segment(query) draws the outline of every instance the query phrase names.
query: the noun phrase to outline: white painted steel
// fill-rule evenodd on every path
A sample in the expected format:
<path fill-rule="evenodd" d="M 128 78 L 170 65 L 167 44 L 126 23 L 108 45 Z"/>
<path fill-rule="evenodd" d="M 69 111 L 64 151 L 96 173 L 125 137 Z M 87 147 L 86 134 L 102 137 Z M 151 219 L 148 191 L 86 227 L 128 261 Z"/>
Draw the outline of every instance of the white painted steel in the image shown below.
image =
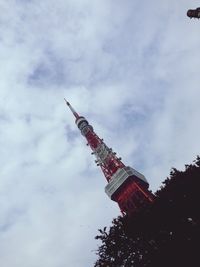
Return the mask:
<path fill-rule="evenodd" d="M 76 120 L 76 123 L 78 126 L 80 122 L 84 121 L 88 122 L 87 121 L 84 117 L 82 117 Z"/>
<path fill-rule="evenodd" d="M 93 130 L 91 126 L 89 125 L 86 126 L 81 129 L 81 133 L 83 136 L 87 136 L 85 135 L 91 130 Z"/>
<path fill-rule="evenodd" d="M 102 163 L 105 162 L 106 159 L 110 153 L 110 151 L 108 147 L 103 143 L 99 144 L 97 148 L 96 148 L 94 152 L 95 152 L 96 157 L 98 160 L 98 161 Z"/>
<path fill-rule="evenodd" d="M 87 120 L 83 117 L 79 118 L 76 122 L 77 125 L 80 130 L 82 135 L 85 136 L 86 136 L 86 135 L 89 131 L 93 131 L 93 130 L 92 126 L 88 124 Z"/>
<path fill-rule="evenodd" d="M 112 177 L 108 184 L 106 185 L 105 190 L 106 194 L 111 198 L 114 193 L 119 189 L 130 176 L 135 176 L 140 179 L 144 181 L 146 183 L 148 183 L 144 175 L 143 175 L 132 168 L 128 166 L 121 168 L 117 170 L 117 171 Z"/>

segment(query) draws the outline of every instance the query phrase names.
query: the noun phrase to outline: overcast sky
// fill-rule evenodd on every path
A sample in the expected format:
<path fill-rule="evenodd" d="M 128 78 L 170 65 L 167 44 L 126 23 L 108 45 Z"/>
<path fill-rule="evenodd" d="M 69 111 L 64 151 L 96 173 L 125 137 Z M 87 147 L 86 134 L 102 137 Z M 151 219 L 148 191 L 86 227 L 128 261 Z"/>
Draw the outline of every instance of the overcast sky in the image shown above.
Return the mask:
<path fill-rule="evenodd" d="M 199 152 L 200 128 L 199 124 L 200 110 L 200 21 L 186 18 L 187 9 L 197 7 L 196 1 L 153 0 L 149 1 L 131 0 L 0 0 L 0 192 L 0 267 L 75 267 L 92 266 L 96 259 L 95 252 L 98 244 L 94 239 L 97 229 L 110 224 L 112 219 L 120 214 L 118 207 L 114 202 L 110 201 L 104 192 L 106 181 L 101 172 L 96 166 L 84 139 L 77 129 L 72 115 L 65 105 L 63 98 L 67 98 L 78 112 L 86 117 L 100 137 L 122 157 L 123 162 L 144 174 L 150 183 L 150 187 L 154 192 L 160 187 L 163 180 L 169 175 L 172 166 L 182 170 L 185 164 L 191 163 Z"/>

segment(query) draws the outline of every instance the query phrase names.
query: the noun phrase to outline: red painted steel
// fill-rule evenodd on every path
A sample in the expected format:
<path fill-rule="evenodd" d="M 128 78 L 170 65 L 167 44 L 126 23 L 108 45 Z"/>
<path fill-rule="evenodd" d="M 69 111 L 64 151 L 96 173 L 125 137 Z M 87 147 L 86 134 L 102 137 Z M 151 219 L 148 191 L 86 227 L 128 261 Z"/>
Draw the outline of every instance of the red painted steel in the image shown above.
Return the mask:
<path fill-rule="evenodd" d="M 97 158 L 96 163 L 101 169 L 105 177 L 108 182 L 112 179 L 113 175 L 120 169 L 124 168 L 125 166 L 121 160 L 121 159 L 116 156 L 116 153 L 112 152 L 112 149 L 108 148 L 101 138 L 94 132 L 92 127 L 87 121 L 84 117 L 78 115 L 78 114 L 72 107 L 69 102 L 65 100 L 68 107 L 69 107 L 76 119 L 76 123 L 78 127 L 86 138 L 88 146 L 92 149 L 92 154 L 95 154 Z M 139 178 L 129 177 L 132 178 L 127 181 L 129 182 L 124 183 L 120 188 L 114 195 L 112 199 L 117 202 L 123 215 L 132 213 L 137 210 L 142 206 L 148 203 L 153 201 L 153 195 L 148 189 L 148 183 L 144 185 L 144 182 L 140 182 Z"/>

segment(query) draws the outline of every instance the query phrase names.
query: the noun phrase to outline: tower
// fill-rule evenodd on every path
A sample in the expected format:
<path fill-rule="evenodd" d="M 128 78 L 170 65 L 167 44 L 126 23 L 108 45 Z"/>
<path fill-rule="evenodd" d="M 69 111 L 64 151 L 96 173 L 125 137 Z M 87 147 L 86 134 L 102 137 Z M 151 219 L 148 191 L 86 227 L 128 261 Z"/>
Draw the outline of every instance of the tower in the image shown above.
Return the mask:
<path fill-rule="evenodd" d="M 148 189 L 149 185 L 144 175 L 143 175 L 134 169 L 128 166 L 125 166 L 121 159 L 122 158 L 117 157 L 115 152 L 105 144 L 103 140 L 94 132 L 93 128 L 84 117 L 79 115 L 73 108 L 70 103 L 65 100 L 66 104 L 70 109 L 75 117 L 75 122 L 81 133 L 85 137 L 87 141 L 87 145 L 91 148 L 92 154 L 96 157 L 95 161 L 102 171 L 108 183 L 105 188 L 105 192 L 113 201 L 117 202 L 123 215 L 127 214 L 131 214 L 146 204 L 153 201 L 153 195 Z"/>

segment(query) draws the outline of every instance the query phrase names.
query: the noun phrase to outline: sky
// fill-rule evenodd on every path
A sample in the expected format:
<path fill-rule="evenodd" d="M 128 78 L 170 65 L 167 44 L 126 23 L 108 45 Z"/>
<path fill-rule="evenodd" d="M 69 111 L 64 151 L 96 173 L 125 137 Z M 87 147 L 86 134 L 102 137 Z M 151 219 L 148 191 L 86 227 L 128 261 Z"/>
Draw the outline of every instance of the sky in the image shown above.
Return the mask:
<path fill-rule="evenodd" d="M 72 267 L 93 266 L 96 259 L 95 251 L 99 245 L 94 238 L 98 233 L 97 229 L 110 225 L 113 218 L 121 214 L 115 202 L 109 200 L 104 191 L 106 180 L 96 165 L 86 142 L 74 123 L 74 119 L 64 102 L 64 96 L 81 115 L 85 116 L 100 137 L 122 157 L 122 161 L 145 175 L 149 182 L 151 190 L 156 191 L 169 174 L 172 167 L 182 170 L 185 164 L 191 163 L 199 153 L 200 118 L 200 50 L 199 20 L 191 20 L 185 15 L 188 9 L 197 7 L 198 3 L 193 1 L 154 0 L 150 1 L 128 0 L 42 0 L 0 0 L 0 152 L 0 266 L 5 267 Z"/>

